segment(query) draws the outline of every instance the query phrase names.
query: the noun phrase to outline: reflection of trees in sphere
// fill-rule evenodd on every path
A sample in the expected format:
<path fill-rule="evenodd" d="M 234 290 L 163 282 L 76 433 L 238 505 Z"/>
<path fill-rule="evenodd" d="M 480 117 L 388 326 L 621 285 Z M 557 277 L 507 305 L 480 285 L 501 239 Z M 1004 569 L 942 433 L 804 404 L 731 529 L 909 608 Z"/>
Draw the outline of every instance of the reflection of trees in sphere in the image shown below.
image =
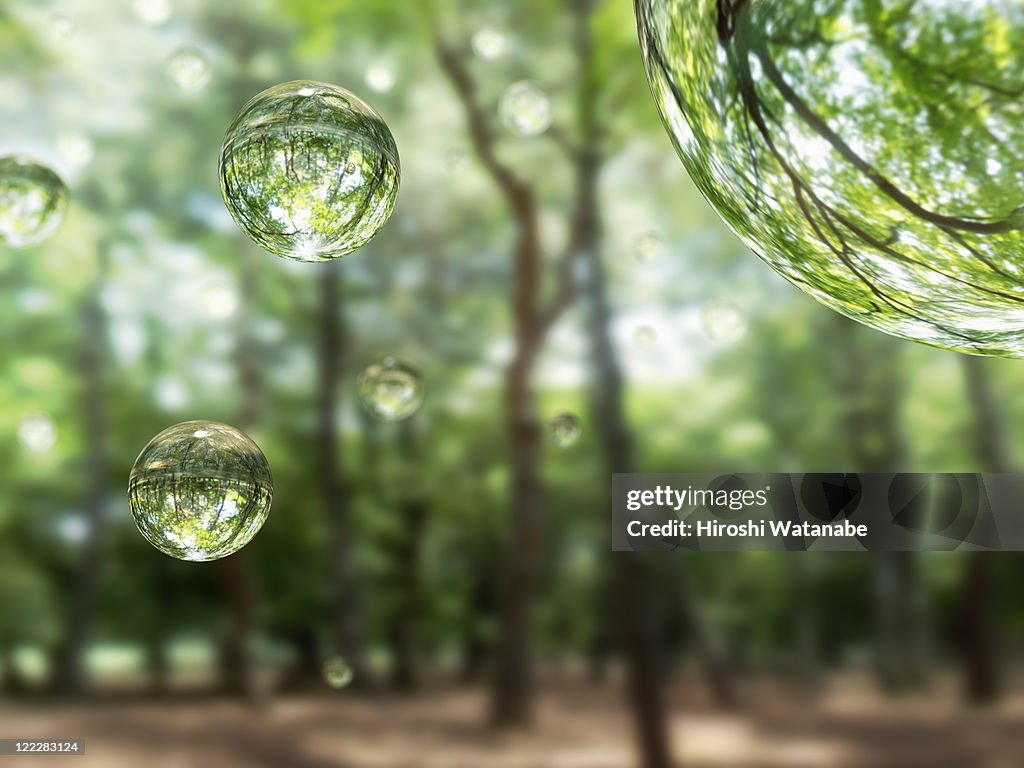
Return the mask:
<path fill-rule="evenodd" d="M 324 663 L 324 676 L 325 680 L 330 687 L 336 689 L 341 689 L 347 687 L 354 680 L 354 672 L 352 668 L 344 658 L 340 657 L 333 657 Z"/>
<path fill-rule="evenodd" d="M 568 448 L 575 444 L 582 435 L 582 426 L 578 418 L 573 413 L 563 412 L 552 418 L 548 424 L 548 429 L 551 441 L 557 448 Z"/>
<path fill-rule="evenodd" d="M 685 166 L 712 205 L 741 238 L 778 272 L 828 306 L 880 330 L 941 347 L 991 355 L 1024 356 L 1024 168 L 1020 155 L 1024 135 L 1019 98 L 1024 94 L 1024 17 L 1018 4 L 986 0 L 970 3 L 847 0 L 636 0 L 643 52 L 654 94 Z"/>
<path fill-rule="evenodd" d="M 68 190 L 62 179 L 51 169 L 24 157 L 14 156 L 0 158 L 0 243 L 17 248 L 38 244 L 51 237 L 59 228 L 68 204 Z"/>
<path fill-rule="evenodd" d="M 323 261 L 343 256 L 365 245 L 387 221 L 395 204 L 400 180 L 399 154 L 390 130 L 374 110 L 349 91 L 333 85 L 309 81 L 297 81 L 275 86 L 257 95 L 243 109 L 227 131 L 220 159 L 221 188 L 225 202 L 236 223 L 259 245 L 274 255 L 300 261 Z"/>
<path fill-rule="evenodd" d="M 405 362 L 392 357 L 387 357 L 367 367 L 361 376 L 359 382 L 359 398 L 365 410 L 375 417 L 384 421 L 401 421 L 413 415 L 422 404 L 424 389 L 422 378 L 417 370 Z"/>
<path fill-rule="evenodd" d="M 268 517 L 272 499 L 272 481 L 267 461 L 257 445 L 241 431 L 227 425 L 206 421 L 190 421 L 166 429 L 151 440 L 136 461 L 129 478 L 129 497 L 132 515 L 142 535 L 160 551 L 182 560 L 205 561 L 222 558 L 242 548 L 258 533 Z"/>

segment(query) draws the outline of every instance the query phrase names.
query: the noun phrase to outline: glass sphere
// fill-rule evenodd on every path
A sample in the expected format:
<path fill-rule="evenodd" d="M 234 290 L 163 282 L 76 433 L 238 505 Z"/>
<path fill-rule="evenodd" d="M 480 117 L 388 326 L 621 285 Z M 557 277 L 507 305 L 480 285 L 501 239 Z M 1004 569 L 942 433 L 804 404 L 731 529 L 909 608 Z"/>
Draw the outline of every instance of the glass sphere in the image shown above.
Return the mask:
<path fill-rule="evenodd" d="M 380 230 L 392 212 L 399 188 L 400 170 L 398 151 L 391 132 L 380 116 L 357 96 L 338 86 L 312 81 L 294 81 L 268 88 L 247 103 L 226 132 L 219 163 L 222 194 L 231 216 L 253 241 L 272 254 L 298 261 L 323 261 L 341 257 L 362 247 Z"/>
<path fill-rule="evenodd" d="M 423 401 L 424 389 L 422 378 L 417 370 L 405 362 L 392 357 L 387 357 L 367 367 L 360 377 L 359 384 L 359 397 L 363 407 L 369 413 L 380 420 L 392 422 L 404 420 L 414 414 L 420 407 Z"/>
<path fill-rule="evenodd" d="M 17 156 L 0 157 L 0 243 L 17 248 L 38 244 L 50 238 L 59 228 L 68 205 L 68 190 L 62 179 L 51 169 L 28 158 Z"/>
<path fill-rule="evenodd" d="M 167 60 L 167 71 L 172 80 L 183 92 L 197 92 L 203 89 L 210 81 L 212 73 L 209 61 L 205 54 L 194 46 L 179 46 L 173 51 Z"/>
<path fill-rule="evenodd" d="M 547 94 L 529 81 L 519 81 L 509 86 L 502 95 L 499 107 L 501 117 L 507 128 L 514 134 L 521 137 L 531 137 L 540 135 L 550 127 L 552 120 L 551 105 Z"/>
<path fill-rule="evenodd" d="M 242 432 L 228 425 L 207 421 L 189 421 L 168 428 L 152 439 L 141 452 L 130 474 L 128 491 L 132 516 L 142 535 L 157 549 L 175 558 L 191 561 L 208 561 L 225 557 L 241 549 L 258 533 L 268 517 L 272 500 L 272 479 L 267 461 L 257 445 Z"/>
<path fill-rule="evenodd" d="M 656 330 L 650 326 L 644 325 L 638 327 L 634 333 L 634 340 L 636 345 L 641 348 L 648 348 L 652 347 L 656 344 L 658 339 Z"/>
<path fill-rule="evenodd" d="M 567 448 L 576 444 L 582 434 L 582 426 L 578 418 L 574 414 L 563 412 L 551 419 L 548 425 L 548 429 L 551 441 L 557 448 Z"/>
<path fill-rule="evenodd" d="M 482 27 L 474 33 L 471 43 L 474 53 L 481 58 L 488 60 L 495 60 L 504 56 L 508 49 L 509 43 L 507 36 L 501 31 L 493 27 Z"/>
<path fill-rule="evenodd" d="M 729 301 L 721 299 L 714 299 L 705 305 L 702 312 L 702 323 L 706 335 L 710 340 L 727 344 L 738 341 L 745 335 L 747 326 L 746 318 L 738 306 Z"/>
<path fill-rule="evenodd" d="M 354 672 L 352 668 L 344 658 L 340 657 L 334 657 L 325 662 L 323 670 L 325 680 L 330 687 L 336 689 L 341 689 L 350 685 L 354 678 Z"/>
<path fill-rule="evenodd" d="M 901 337 L 959 351 L 1004 356 L 1024 356 L 1024 169 L 1018 155 L 1024 136 L 1020 96 L 1024 81 L 1024 17 L 1019 4 L 992 0 L 932 3 L 909 12 L 894 4 L 857 0 L 839 3 L 816 0 L 636 0 L 643 57 L 657 104 L 687 171 L 727 224 L 776 271 L 826 305 L 866 324 Z"/>

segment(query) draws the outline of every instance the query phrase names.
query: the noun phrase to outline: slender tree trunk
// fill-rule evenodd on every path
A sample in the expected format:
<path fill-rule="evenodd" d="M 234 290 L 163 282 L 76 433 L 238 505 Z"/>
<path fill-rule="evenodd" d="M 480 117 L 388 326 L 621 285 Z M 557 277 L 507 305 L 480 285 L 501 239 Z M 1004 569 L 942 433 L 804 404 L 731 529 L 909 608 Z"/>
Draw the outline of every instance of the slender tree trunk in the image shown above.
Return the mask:
<path fill-rule="evenodd" d="M 83 337 L 81 349 L 80 368 L 84 389 L 82 408 L 88 454 L 86 459 L 87 491 L 85 502 L 86 535 L 81 548 L 75 581 L 72 587 L 64 643 L 58 654 L 54 681 L 57 692 L 67 695 L 77 695 L 83 692 L 85 684 L 84 657 L 90 634 L 94 612 L 95 588 L 100 562 L 100 544 L 109 470 L 105 397 L 106 381 L 108 321 L 101 297 L 108 271 L 109 257 L 108 253 L 109 243 L 102 241 L 98 244 L 96 274 L 85 296 L 80 314 Z"/>
<path fill-rule="evenodd" d="M 528 724 L 532 718 L 533 673 L 531 659 L 533 609 L 541 537 L 542 501 L 539 468 L 541 444 L 541 428 L 536 409 L 535 394 L 531 382 L 536 349 L 533 306 L 538 288 L 536 270 L 519 268 L 515 299 L 517 351 L 506 378 L 507 433 L 511 452 L 511 481 L 512 533 L 506 556 L 505 579 L 500 618 L 500 633 L 496 649 L 491 705 L 492 722 L 500 726 L 519 726 Z M 535 267 L 539 259 L 535 241 L 521 243 L 521 264 L 526 263 Z"/>
<path fill-rule="evenodd" d="M 396 591 L 399 597 L 390 622 L 389 633 L 393 659 L 391 674 L 391 686 L 400 691 L 414 691 L 419 686 L 417 627 L 421 596 L 420 573 L 421 541 L 428 515 L 428 504 L 419 489 L 420 483 L 412 482 L 398 506 L 402 523 L 395 549 L 395 561 L 398 569 Z M 402 422 L 400 436 L 403 462 L 410 471 L 418 471 L 420 458 L 414 418 Z"/>
<path fill-rule="evenodd" d="M 1001 695 L 1000 663 L 994 601 L 993 552 L 970 552 L 967 556 L 962 592 L 961 626 L 960 630 L 964 671 L 964 690 L 967 700 L 977 704 L 994 703 Z M 974 412 L 976 451 L 982 470 L 988 472 L 1011 472 L 1015 463 L 1011 453 L 1009 437 L 1000 416 L 998 402 L 982 358 L 961 355 L 968 396 Z"/>
<path fill-rule="evenodd" d="M 353 530 L 348 482 L 345 476 L 338 418 L 338 399 L 347 347 L 342 324 L 343 304 L 339 264 L 331 263 L 321 266 L 321 298 L 319 380 L 319 416 L 317 446 L 321 495 L 329 525 L 333 584 L 334 589 L 333 632 L 334 652 L 346 659 L 355 674 L 353 686 L 364 687 L 370 685 L 366 675 L 363 628 L 361 620 L 358 577 L 352 542 Z"/>
<path fill-rule="evenodd" d="M 229 625 L 220 645 L 220 681 L 222 690 L 232 695 L 249 696 L 253 694 L 249 655 L 247 642 L 252 630 L 256 608 L 256 590 L 247 566 L 244 551 L 240 551 L 215 563 L 229 610 Z M 239 307 L 236 325 L 235 364 L 242 392 L 242 403 L 238 416 L 238 427 L 247 432 L 256 424 L 261 407 L 263 383 L 259 363 L 248 329 L 253 305 L 257 302 L 259 269 L 252 249 L 247 243 L 241 250 L 242 264 Z"/>
<path fill-rule="evenodd" d="M 593 412 L 599 428 L 604 481 L 609 483 L 612 473 L 631 472 L 634 466 L 632 438 L 625 415 L 623 378 L 611 337 L 612 315 L 602 254 L 603 236 L 598 188 L 601 165 L 601 138 L 596 112 L 593 66 L 593 41 L 590 31 L 592 0 L 572 0 L 575 22 L 575 46 L 583 80 L 579 92 L 577 111 L 581 139 L 575 155 L 576 177 L 576 206 L 573 229 L 576 234 L 578 255 L 585 260 L 587 297 L 590 310 L 589 330 L 595 380 L 593 388 Z M 645 588 L 646 570 L 640 556 L 633 553 L 616 553 L 613 558 L 612 572 L 621 643 L 627 661 L 628 691 L 633 714 L 636 739 L 644 768 L 667 768 L 672 765 L 655 635 L 653 628 L 650 602 L 653 591 Z M 611 518 L 610 497 L 606 515 Z"/>

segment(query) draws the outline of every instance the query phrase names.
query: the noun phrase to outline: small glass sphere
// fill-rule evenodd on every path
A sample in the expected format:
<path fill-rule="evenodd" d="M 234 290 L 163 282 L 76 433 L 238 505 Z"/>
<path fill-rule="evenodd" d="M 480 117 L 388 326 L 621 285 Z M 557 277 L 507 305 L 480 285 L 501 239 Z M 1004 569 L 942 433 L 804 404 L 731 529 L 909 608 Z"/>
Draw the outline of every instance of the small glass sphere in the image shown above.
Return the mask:
<path fill-rule="evenodd" d="M 521 81 L 511 84 L 502 95 L 499 108 L 502 119 L 509 130 L 514 134 L 521 137 L 533 137 L 541 134 L 550 127 L 552 120 L 551 104 L 547 94 L 529 81 Z"/>
<path fill-rule="evenodd" d="M 740 309 L 732 302 L 722 299 L 715 299 L 707 303 L 702 312 L 702 321 L 705 333 L 712 341 L 723 343 L 734 343 L 743 337 L 747 328 L 746 318 Z"/>
<path fill-rule="evenodd" d="M 385 63 L 376 63 L 369 66 L 366 71 L 365 76 L 365 81 L 368 87 L 375 92 L 380 93 L 386 93 L 390 91 L 394 88 L 396 81 L 396 76 L 393 67 Z"/>
<path fill-rule="evenodd" d="M 17 432 L 18 438 L 25 450 L 31 453 L 44 453 L 50 450 L 56 445 L 57 439 L 56 427 L 49 418 L 41 414 L 33 414 L 25 418 L 19 423 Z"/>
<path fill-rule="evenodd" d="M 137 15 L 144 23 L 155 26 L 162 24 L 171 18 L 173 10 L 170 0 L 135 0 L 134 5 L 135 11 Z"/>
<path fill-rule="evenodd" d="M 354 672 L 352 668 L 344 658 L 339 656 L 332 658 L 325 662 L 323 670 L 324 678 L 327 683 L 331 688 L 338 689 L 344 688 L 351 684 L 354 678 Z"/>
<path fill-rule="evenodd" d="M 1024 14 L 1020 3 L 997 0 L 913 3 L 848 0 L 827 3 L 808 0 L 635 0 L 643 59 L 655 99 L 685 169 L 728 226 L 775 271 L 825 305 L 865 324 L 897 336 L 956 351 L 997 356 L 1024 357 L 1024 180 L 1019 149 L 1024 139 L 1021 90 L 1024 79 Z"/>
<path fill-rule="evenodd" d="M 645 325 L 637 328 L 634 334 L 634 340 L 637 346 L 641 348 L 649 348 L 655 345 L 657 341 L 657 333 L 654 328 Z"/>
<path fill-rule="evenodd" d="M 582 426 L 579 419 L 573 414 L 568 412 L 558 413 L 549 423 L 548 428 L 551 441 L 557 448 L 567 448 L 576 444 L 582 434 Z"/>
<path fill-rule="evenodd" d="M 183 92 L 198 92 L 207 86 L 211 79 L 212 73 L 209 61 L 202 51 L 192 46 L 181 46 L 173 51 L 167 60 L 167 71 L 173 81 Z"/>
<path fill-rule="evenodd" d="M 644 263 L 651 263 L 655 261 L 659 258 L 664 247 L 664 243 L 660 234 L 655 231 L 648 231 L 639 235 L 634 242 L 633 251 L 637 259 Z"/>
<path fill-rule="evenodd" d="M 56 143 L 56 149 L 62 163 L 68 168 L 75 171 L 83 169 L 91 163 L 95 156 L 95 145 L 90 137 L 84 134 L 71 132 L 60 135 Z"/>
<path fill-rule="evenodd" d="M 0 157 L 0 243 L 17 248 L 38 244 L 50 238 L 58 229 L 63 219 L 68 203 L 68 190 L 62 179 L 51 169 L 23 156 Z"/>
<path fill-rule="evenodd" d="M 420 407 L 423 401 L 424 389 L 422 378 L 417 370 L 405 362 L 393 357 L 386 357 L 380 361 L 368 366 L 362 374 L 359 381 L 359 397 L 363 407 L 368 413 L 381 420 L 391 422 L 401 421 L 413 415 Z"/>
<path fill-rule="evenodd" d="M 482 27 L 472 37 L 472 48 L 476 55 L 486 60 L 495 60 L 504 56 L 508 49 L 508 39 L 504 33 L 492 27 Z"/>
<path fill-rule="evenodd" d="M 272 479 L 267 461 L 257 445 L 242 432 L 228 425 L 209 421 L 189 421 L 168 428 L 153 438 L 141 452 L 130 474 L 128 491 L 132 516 L 140 532 L 158 550 L 181 560 L 208 561 L 225 557 L 241 549 L 258 533 L 268 517 L 272 500 Z"/>
<path fill-rule="evenodd" d="M 349 91 L 334 85 L 311 81 L 295 81 L 268 88 L 247 103 L 227 131 L 220 158 L 221 189 L 225 203 L 234 220 L 253 241 L 272 254 L 298 261 L 323 261 L 341 257 L 362 247 L 382 228 L 393 210 L 400 183 L 400 165 L 397 147 L 385 122 L 371 107 Z"/>

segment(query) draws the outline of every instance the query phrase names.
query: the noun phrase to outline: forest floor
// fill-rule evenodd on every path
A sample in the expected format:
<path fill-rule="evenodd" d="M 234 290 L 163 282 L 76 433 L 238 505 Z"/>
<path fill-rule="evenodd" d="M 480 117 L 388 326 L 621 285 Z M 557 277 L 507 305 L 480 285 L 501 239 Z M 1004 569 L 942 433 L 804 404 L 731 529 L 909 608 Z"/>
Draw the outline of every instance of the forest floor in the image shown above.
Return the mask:
<path fill-rule="evenodd" d="M 72 768 L 532 768 L 630 768 L 637 764 L 628 716 L 619 685 L 561 681 L 543 686 L 535 729 L 498 735 L 483 726 L 486 698 L 481 690 L 442 689 L 404 697 L 361 697 L 348 693 L 281 697 L 259 708 L 243 703 L 197 697 L 131 701 L 106 698 L 72 706 L 0 701 L 0 738 L 85 739 L 86 753 L 77 757 L 0 757 L 0 768 L 38 768 L 55 764 Z M 715 711 L 702 701 L 698 680 L 673 690 L 671 733 L 678 765 L 699 768 L 773 767 L 786 768 L 919 766 L 959 768 L 1008 768 L 1024 765 L 1024 695 L 1014 695 L 990 710 L 969 710 L 958 704 L 953 686 L 939 686 L 927 695 L 897 699 L 881 698 L 864 677 L 836 678 L 814 693 L 785 690 L 768 683 L 743 685 L 744 704 L 734 712 Z"/>

